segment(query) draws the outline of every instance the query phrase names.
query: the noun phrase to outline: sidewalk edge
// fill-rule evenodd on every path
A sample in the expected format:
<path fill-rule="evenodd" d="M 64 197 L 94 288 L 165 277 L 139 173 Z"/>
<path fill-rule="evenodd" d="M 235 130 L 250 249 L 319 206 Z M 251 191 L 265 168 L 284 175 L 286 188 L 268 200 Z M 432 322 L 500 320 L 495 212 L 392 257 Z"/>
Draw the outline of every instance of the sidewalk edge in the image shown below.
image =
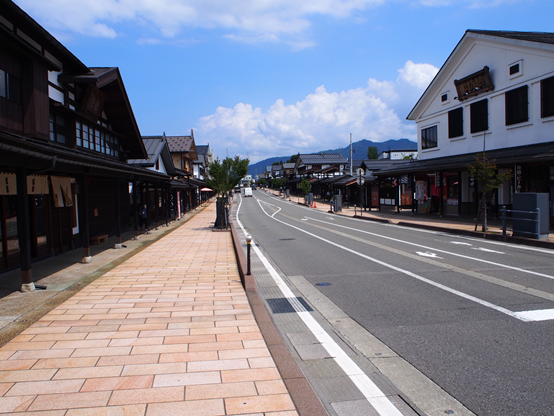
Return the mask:
<path fill-rule="evenodd" d="M 300 416 L 320 416 L 328 414 L 298 365 L 271 319 L 257 291 L 255 280 L 253 274 L 246 275 L 246 258 L 233 222 L 230 219 L 231 234 L 239 271 L 253 314 L 274 361 Z"/>

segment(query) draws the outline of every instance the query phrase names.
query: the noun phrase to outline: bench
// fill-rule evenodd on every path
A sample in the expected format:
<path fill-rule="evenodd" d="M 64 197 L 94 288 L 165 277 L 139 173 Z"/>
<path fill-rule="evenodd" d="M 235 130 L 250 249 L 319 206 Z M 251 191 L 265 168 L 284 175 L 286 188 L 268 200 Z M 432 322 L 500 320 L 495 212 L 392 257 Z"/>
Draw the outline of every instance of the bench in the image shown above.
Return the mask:
<path fill-rule="evenodd" d="M 98 245 L 103 242 L 106 242 L 108 238 L 108 234 L 101 234 L 103 235 L 98 235 L 90 238 L 90 244 L 93 245 Z"/>

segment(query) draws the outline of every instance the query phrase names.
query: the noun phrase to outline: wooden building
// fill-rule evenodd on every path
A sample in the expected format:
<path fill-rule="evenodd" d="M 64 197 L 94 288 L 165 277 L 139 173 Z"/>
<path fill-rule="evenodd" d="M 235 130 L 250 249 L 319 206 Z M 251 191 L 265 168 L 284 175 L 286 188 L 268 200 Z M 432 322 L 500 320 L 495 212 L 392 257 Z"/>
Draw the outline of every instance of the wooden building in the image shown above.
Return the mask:
<path fill-rule="evenodd" d="M 82 247 L 84 261 L 90 261 L 90 243 L 113 234 L 119 243 L 122 230 L 129 228 L 130 218 L 136 211 L 129 198 L 129 182 L 156 183 L 170 180 L 166 174 L 127 164 L 127 159 L 145 159 L 147 154 L 118 68 L 89 68 L 13 2 L 2 0 L 0 12 L 0 137 L 0 271 L 21 267 L 22 290 L 34 290 L 31 265 L 34 260 Z"/>

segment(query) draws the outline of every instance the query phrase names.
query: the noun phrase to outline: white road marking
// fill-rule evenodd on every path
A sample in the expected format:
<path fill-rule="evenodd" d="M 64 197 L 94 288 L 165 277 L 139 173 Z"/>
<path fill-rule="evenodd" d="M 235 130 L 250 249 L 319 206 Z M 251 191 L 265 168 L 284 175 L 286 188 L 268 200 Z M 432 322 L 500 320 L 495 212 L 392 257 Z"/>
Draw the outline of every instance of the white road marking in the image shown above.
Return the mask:
<path fill-rule="evenodd" d="M 463 242 L 451 241 L 450 243 L 452 244 L 459 245 L 472 246 L 472 244 Z"/>
<path fill-rule="evenodd" d="M 485 248 L 479 247 L 475 247 L 471 249 L 474 250 L 476 250 L 486 252 L 501 254 L 506 254 L 503 252 L 497 251 Z"/>
<path fill-rule="evenodd" d="M 438 256 L 434 253 L 430 252 L 416 252 L 416 254 L 417 254 L 424 257 L 429 257 L 434 258 L 441 259 L 443 258 Z"/>
<path fill-rule="evenodd" d="M 282 224 L 297 230 L 336 247 L 386 267 L 404 274 L 453 294 L 510 316 L 523 321 L 529 321 L 525 316 L 519 316 L 507 309 L 484 300 L 454 289 L 421 276 L 393 265 L 340 245 L 329 240 L 278 219 L 271 217 L 276 221 Z M 265 214 L 270 217 L 271 216 L 264 211 L 262 206 L 260 204 L 260 207 Z"/>
<path fill-rule="evenodd" d="M 298 305 L 294 305 L 297 314 L 331 356 L 349 377 L 372 406 L 382 416 L 402 416 L 402 414 L 378 387 L 348 355 L 342 349 L 320 325 L 313 317 L 309 311 L 298 312 Z M 296 303 L 296 297 L 257 246 L 251 245 L 261 262 L 262 262 L 285 297 L 291 299 L 290 301 Z M 239 214 L 242 198 L 241 198 L 236 215 L 236 219 L 245 236 L 247 233 L 239 219 Z M 263 208 L 260 203 L 260 207 L 265 214 L 268 215 Z M 282 223 L 272 216 L 270 217 Z"/>
<path fill-rule="evenodd" d="M 541 321 L 550 320 L 554 319 L 554 309 L 544 309 L 542 310 L 534 310 L 528 311 L 516 312 L 516 315 L 523 317 L 529 321 Z"/>
<path fill-rule="evenodd" d="M 414 246 L 428 250 L 431 250 L 446 254 L 488 264 L 503 268 L 509 269 L 550 279 L 554 279 L 554 276 L 546 274 L 507 265 L 460 254 L 425 246 L 419 244 L 382 235 L 358 229 L 324 221 L 308 217 L 310 220 L 327 224 L 361 233 L 375 236 L 381 238 L 397 242 Z"/>
<path fill-rule="evenodd" d="M 430 234 L 452 238 L 457 238 L 484 244 L 494 245 L 513 248 L 513 249 L 537 252 L 554 255 L 554 250 L 550 249 L 544 249 L 518 244 L 514 244 L 489 240 L 485 240 L 480 238 L 476 238 L 467 236 L 457 235 L 453 233 L 447 233 L 443 231 L 439 232 L 412 227 L 407 227 L 400 225 L 389 223 L 380 223 L 379 225 L 386 227 L 398 228 L 407 231 Z M 311 209 L 274 196 L 268 193 L 267 194 L 284 203 L 324 215 L 328 213 L 321 211 L 315 211 Z M 341 218 L 350 221 L 362 222 L 366 224 L 369 222 L 363 219 L 354 218 L 346 216 L 341 216 Z"/>
<path fill-rule="evenodd" d="M 404 273 L 452 293 L 491 308 L 525 322 L 550 320 L 554 320 L 554 309 L 534 310 L 529 311 L 513 312 L 501 307 L 482 300 L 447 287 L 411 273 L 371 258 L 362 254 L 328 241 L 318 236 L 270 216 L 277 221 L 333 245 L 376 262 L 383 265 Z M 507 266 L 474 258 L 440 250 L 436 250 L 449 254 L 496 265 L 501 266 L 550 278 L 554 277 Z M 388 239 L 422 247 L 427 249 L 427 247 L 404 241 L 344 226 L 333 224 L 335 226 L 373 235 Z M 428 257 L 442 258 L 433 253 L 428 253 L 416 252 L 417 254 Z M 237 212 L 237 220 L 243 231 L 246 235 L 246 233 L 238 217 L 238 209 Z M 313 218 L 304 218 L 303 220 L 311 220 L 326 223 L 325 221 L 317 220 Z M 268 215 L 262 207 L 262 211 Z M 481 249 L 485 252 L 489 249 Z M 459 243 L 464 244 L 472 245 L 467 243 Z M 496 252 L 503 254 L 502 252 Z"/>

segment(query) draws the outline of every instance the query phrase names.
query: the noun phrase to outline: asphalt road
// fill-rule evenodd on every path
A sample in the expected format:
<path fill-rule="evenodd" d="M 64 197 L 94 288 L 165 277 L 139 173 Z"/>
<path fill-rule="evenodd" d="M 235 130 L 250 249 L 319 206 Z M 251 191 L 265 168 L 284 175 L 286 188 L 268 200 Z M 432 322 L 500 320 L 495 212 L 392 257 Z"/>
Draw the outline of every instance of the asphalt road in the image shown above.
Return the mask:
<path fill-rule="evenodd" d="M 254 197 L 242 199 L 239 218 L 243 225 L 286 276 L 302 276 L 354 320 L 474 413 L 480 415 L 554 415 L 554 395 L 552 391 L 554 368 L 554 251 L 507 244 L 360 220 L 322 213 L 254 190 Z"/>

